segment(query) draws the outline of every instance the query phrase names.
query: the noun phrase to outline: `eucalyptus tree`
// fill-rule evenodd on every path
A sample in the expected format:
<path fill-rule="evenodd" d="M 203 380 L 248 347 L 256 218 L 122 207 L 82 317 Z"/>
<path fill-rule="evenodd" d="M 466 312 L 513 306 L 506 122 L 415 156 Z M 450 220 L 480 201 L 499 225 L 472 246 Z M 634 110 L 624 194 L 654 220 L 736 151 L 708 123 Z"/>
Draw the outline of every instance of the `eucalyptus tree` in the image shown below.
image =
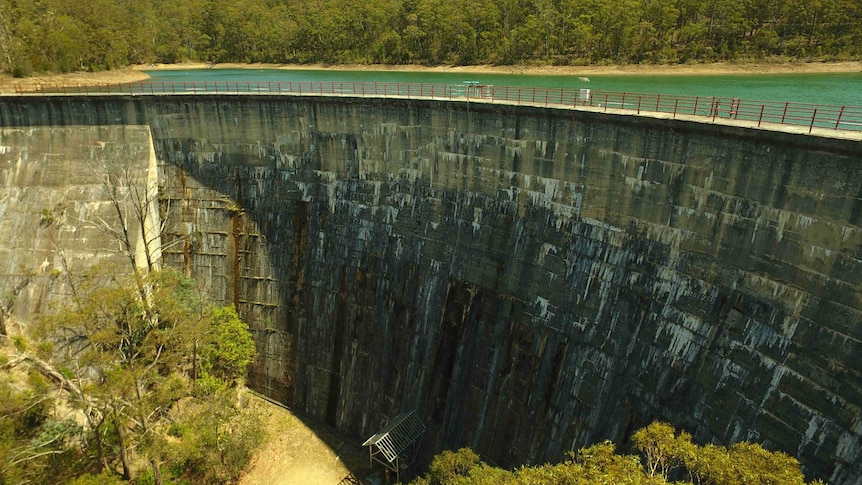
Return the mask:
<path fill-rule="evenodd" d="M 98 462 L 97 469 L 113 468 L 112 461 L 119 461 L 124 479 L 135 475 L 134 457 L 143 458 L 148 464 L 156 483 L 162 483 L 162 466 L 168 458 L 165 431 L 175 418 L 176 403 L 192 394 L 200 362 L 205 370 L 213 369 L 217 382 L 240 381 L 254 355 L 254 345 L 247 327 L 232 309 L 213 309 L 201 296 L 195 281 L 160 263 L 164 225 L 160 220 L 153 165 L 146 170 L 150 156 L 145 146 L 128 143 L 123 146 L 108 145 L 96 149 L 93 177 L 105 203 L 97 204 L 79 224 L 88 224 L 100 230 L 117 249 L 113 263 L 90 268 L 65 268 L 72 290 L 70 299 L 55 312 L 45 316 L 39 335 L 53 347 L 44 346 L 45 354 L 54 366 L 68 370 L 68 388 L 72 389 L 70 401 L 86 418 Z M 116 440 L 116 453 L 111 453 L 105 442 Z"/>
<path fill-rule="evenodd" d="M 554 485 L 563 483 L 574 485 L 616 484 L 663 485 L 669 484 L 692 485 L 802 485 L 806 483 L 797 460 L 781 452 L 771 452 L 757 444 L 742 442 L 727 447 L 711 444 L 700 446 L 693 443 L 688 433 L 678 432 L 668 423 L 656 422 L 632 434 L 632 441 L 642 455 L 620 454 L 613 443 L 606 441 L 578 450 L 560 463 L 521 467 L 511 472 L 484 463 L 475 452 L 467 448 L 456 451 L 445 451 L 434 457 L 427 473 L 413 481 L 412 485 L 482 485 L 489 484 L 524 485 Z M 818 479 L 810 484 L 823 484 Z"/>

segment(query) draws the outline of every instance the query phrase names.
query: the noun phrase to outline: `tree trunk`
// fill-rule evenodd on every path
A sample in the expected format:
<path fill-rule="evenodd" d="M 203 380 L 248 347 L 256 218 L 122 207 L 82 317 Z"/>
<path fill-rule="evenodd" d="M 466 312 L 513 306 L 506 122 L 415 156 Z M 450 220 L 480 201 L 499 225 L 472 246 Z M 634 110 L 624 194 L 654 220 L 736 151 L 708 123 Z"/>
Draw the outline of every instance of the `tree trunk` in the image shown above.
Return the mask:
<path fill-rule="evenodd" d="M 104 453 L 104 449 L 102 441 L 101 431 L 106 418 L 103 415 L 99 421 L 89 418 L 93 427 L 94 437 L 98 460 L 98 467 L 97 471 L 100 473 L 109 467 Z"/>
<path fill-rule="evenodd" d="M 114 415 L 115 424 L 118 435 L 118 442 L 120 449 L 120 456 L 123 469 L 123 479 L 127 480 L 131 480 L 132 476 L 128 454 L 128 447 L 124 427 L 115 403 L 111 405 Z"/>
<path fill-rule="evenodd" d="M 160 467 L 156 460 L 150 460 L 150 464 L 152 468 L 154 475 L 155 485 L 163 485 L 163 481 L 160 470 Z"/>
<path fill-rule="evenodd" d="M 198 377 L 197 372 L 197 340 L 195 340 L 193 344 L 192 368 L 192 380 L 193 386 L 196 381 Z"/>

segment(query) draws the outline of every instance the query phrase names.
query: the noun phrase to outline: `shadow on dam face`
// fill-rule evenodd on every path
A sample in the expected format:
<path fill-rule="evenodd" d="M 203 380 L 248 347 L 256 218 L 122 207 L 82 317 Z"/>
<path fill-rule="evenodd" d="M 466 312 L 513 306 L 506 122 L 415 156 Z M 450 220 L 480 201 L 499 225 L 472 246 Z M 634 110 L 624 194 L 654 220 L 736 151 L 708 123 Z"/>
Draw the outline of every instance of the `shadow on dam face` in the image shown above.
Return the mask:
<path fill-rule="evenodd" d="M 160 167 L 160 197 L 168 231 L 164 236 L 165 261 L 193 274 L 216 302 L 235 303 L 252 328 L 260 357 L 250 372 L 250 387 L 363 440 L 399 412 L 416 409 L 428 425 L 419 458 L 425 462 L 442 449 L 471 446 L 484 458 L 503 466 L 561 460 L 566 452 L 607 438 L 626 445 L 630 432 L 659 418 L 690 432 L 698 442 L 756 441 L 799 457 L 807 474 L 846 484 L 862 481 L 862 378 L 857 364 L 862 356 L 862 143 L 691 122 L 541 108 L 410 100 L 255 96 L 2 98 L 1 126 L 6 130 L 39 127 L 55 130 L 73 126 L 138 125 L 149 131 Z"/>

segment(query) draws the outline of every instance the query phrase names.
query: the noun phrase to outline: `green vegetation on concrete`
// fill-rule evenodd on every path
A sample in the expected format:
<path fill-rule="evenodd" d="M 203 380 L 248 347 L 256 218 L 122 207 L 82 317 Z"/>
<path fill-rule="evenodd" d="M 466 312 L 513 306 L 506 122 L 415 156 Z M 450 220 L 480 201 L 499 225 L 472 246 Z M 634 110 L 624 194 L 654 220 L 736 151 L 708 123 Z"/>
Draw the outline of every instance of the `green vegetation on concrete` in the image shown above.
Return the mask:
<path fill-rule="evenodd" d="M 256 354 L 254 343 L 246 323 L 239 318 L 233 306 L 213 309 L 208 330 L 208 337 L 204 344 L 202 355 L 204 359 L 203 369 L 205 373 L 210 373 L 220 381 L 227 382 L 234 382 L 245 377 L 247 367 L 253 360 Z"/>
<path fill-rule="evenodd" d="M 24 76 L 34 71 L 102 70 L 140 63 L 196 61 L 217 62 L 443 64 L 464 65 L 534 63 L 543 64 L 674 63 L 769 59 L 804 59 L 827 60 L 858 59 L 862 54 L 862 0 L 821 1 L 817 0 L 543 0 L 528 1 L 452 0 L 197 0 L 89 0 L 81 3 L 64 0 L 0 0 L 0 70 Z"/>
<path fill-rule="evenodd" d="M 759 445 L 745 442 L 734 444 L 729 448 L 713 445 L 699 446 L 691 442 L 691 436 L 684 432 L 678 433 L 668 423 L 655 422 L 633 434 L 632 439 L 641 455 L 623 455 L 616 453 L 614 444 L 606 442 L 583 448 L 562 463 L 520 468 L 514 471 L 503 470 L 484 463 L 476 453 L 467 448 L 456 451 L 446 451 L 434 457 L 427 474 L 413 481 L 412 485 L 563 485 L 629 484 L 648 485 L 681 484 L 708 485 L 802 485 L 806 483 L 797 460 L 781 452 L 769 452 Z"/>

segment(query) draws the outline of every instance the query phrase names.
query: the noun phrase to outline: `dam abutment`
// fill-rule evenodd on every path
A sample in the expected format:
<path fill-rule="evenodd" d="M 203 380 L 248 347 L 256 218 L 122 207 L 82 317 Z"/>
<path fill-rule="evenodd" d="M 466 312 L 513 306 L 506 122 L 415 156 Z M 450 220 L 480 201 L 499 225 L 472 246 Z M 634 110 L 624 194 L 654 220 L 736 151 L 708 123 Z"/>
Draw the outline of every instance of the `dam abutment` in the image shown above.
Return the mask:
<path fill-rule="evenodd" d="M 423 458 L 443 449 L 468 446 L 502 466 L 560 460 L 566 451 L 606 439 L 622 442 L 632 430 L 661 418 L 689 431 L 698 442 L 755 441 L 800 457 L 807 474 L 846 484 L 862 481 L 862 378 L 858 365 L 862 347 L 862 141 L 748 127 L 567 109 L 456 101 L 255 95 L 177 95 L 169 96 L 0 96 L 0 167 L 10 188 L 20 167 L 42 162 L 47 172 L 73 158 L 84 164 L 97 143 L 153 147 L 158 162 L 165 262 L 193 274 L 216 303 L 234 303 L 252 327 L 259 354 L 248 379 L 252 388 L 361 438 L 371 434 L 389 417 L 414 408 L 426 420 Z M 54 145 L 47 156 L 32 148 L 50 135 Z M 6 270 L 2 290 L 21 283 Z"/>

